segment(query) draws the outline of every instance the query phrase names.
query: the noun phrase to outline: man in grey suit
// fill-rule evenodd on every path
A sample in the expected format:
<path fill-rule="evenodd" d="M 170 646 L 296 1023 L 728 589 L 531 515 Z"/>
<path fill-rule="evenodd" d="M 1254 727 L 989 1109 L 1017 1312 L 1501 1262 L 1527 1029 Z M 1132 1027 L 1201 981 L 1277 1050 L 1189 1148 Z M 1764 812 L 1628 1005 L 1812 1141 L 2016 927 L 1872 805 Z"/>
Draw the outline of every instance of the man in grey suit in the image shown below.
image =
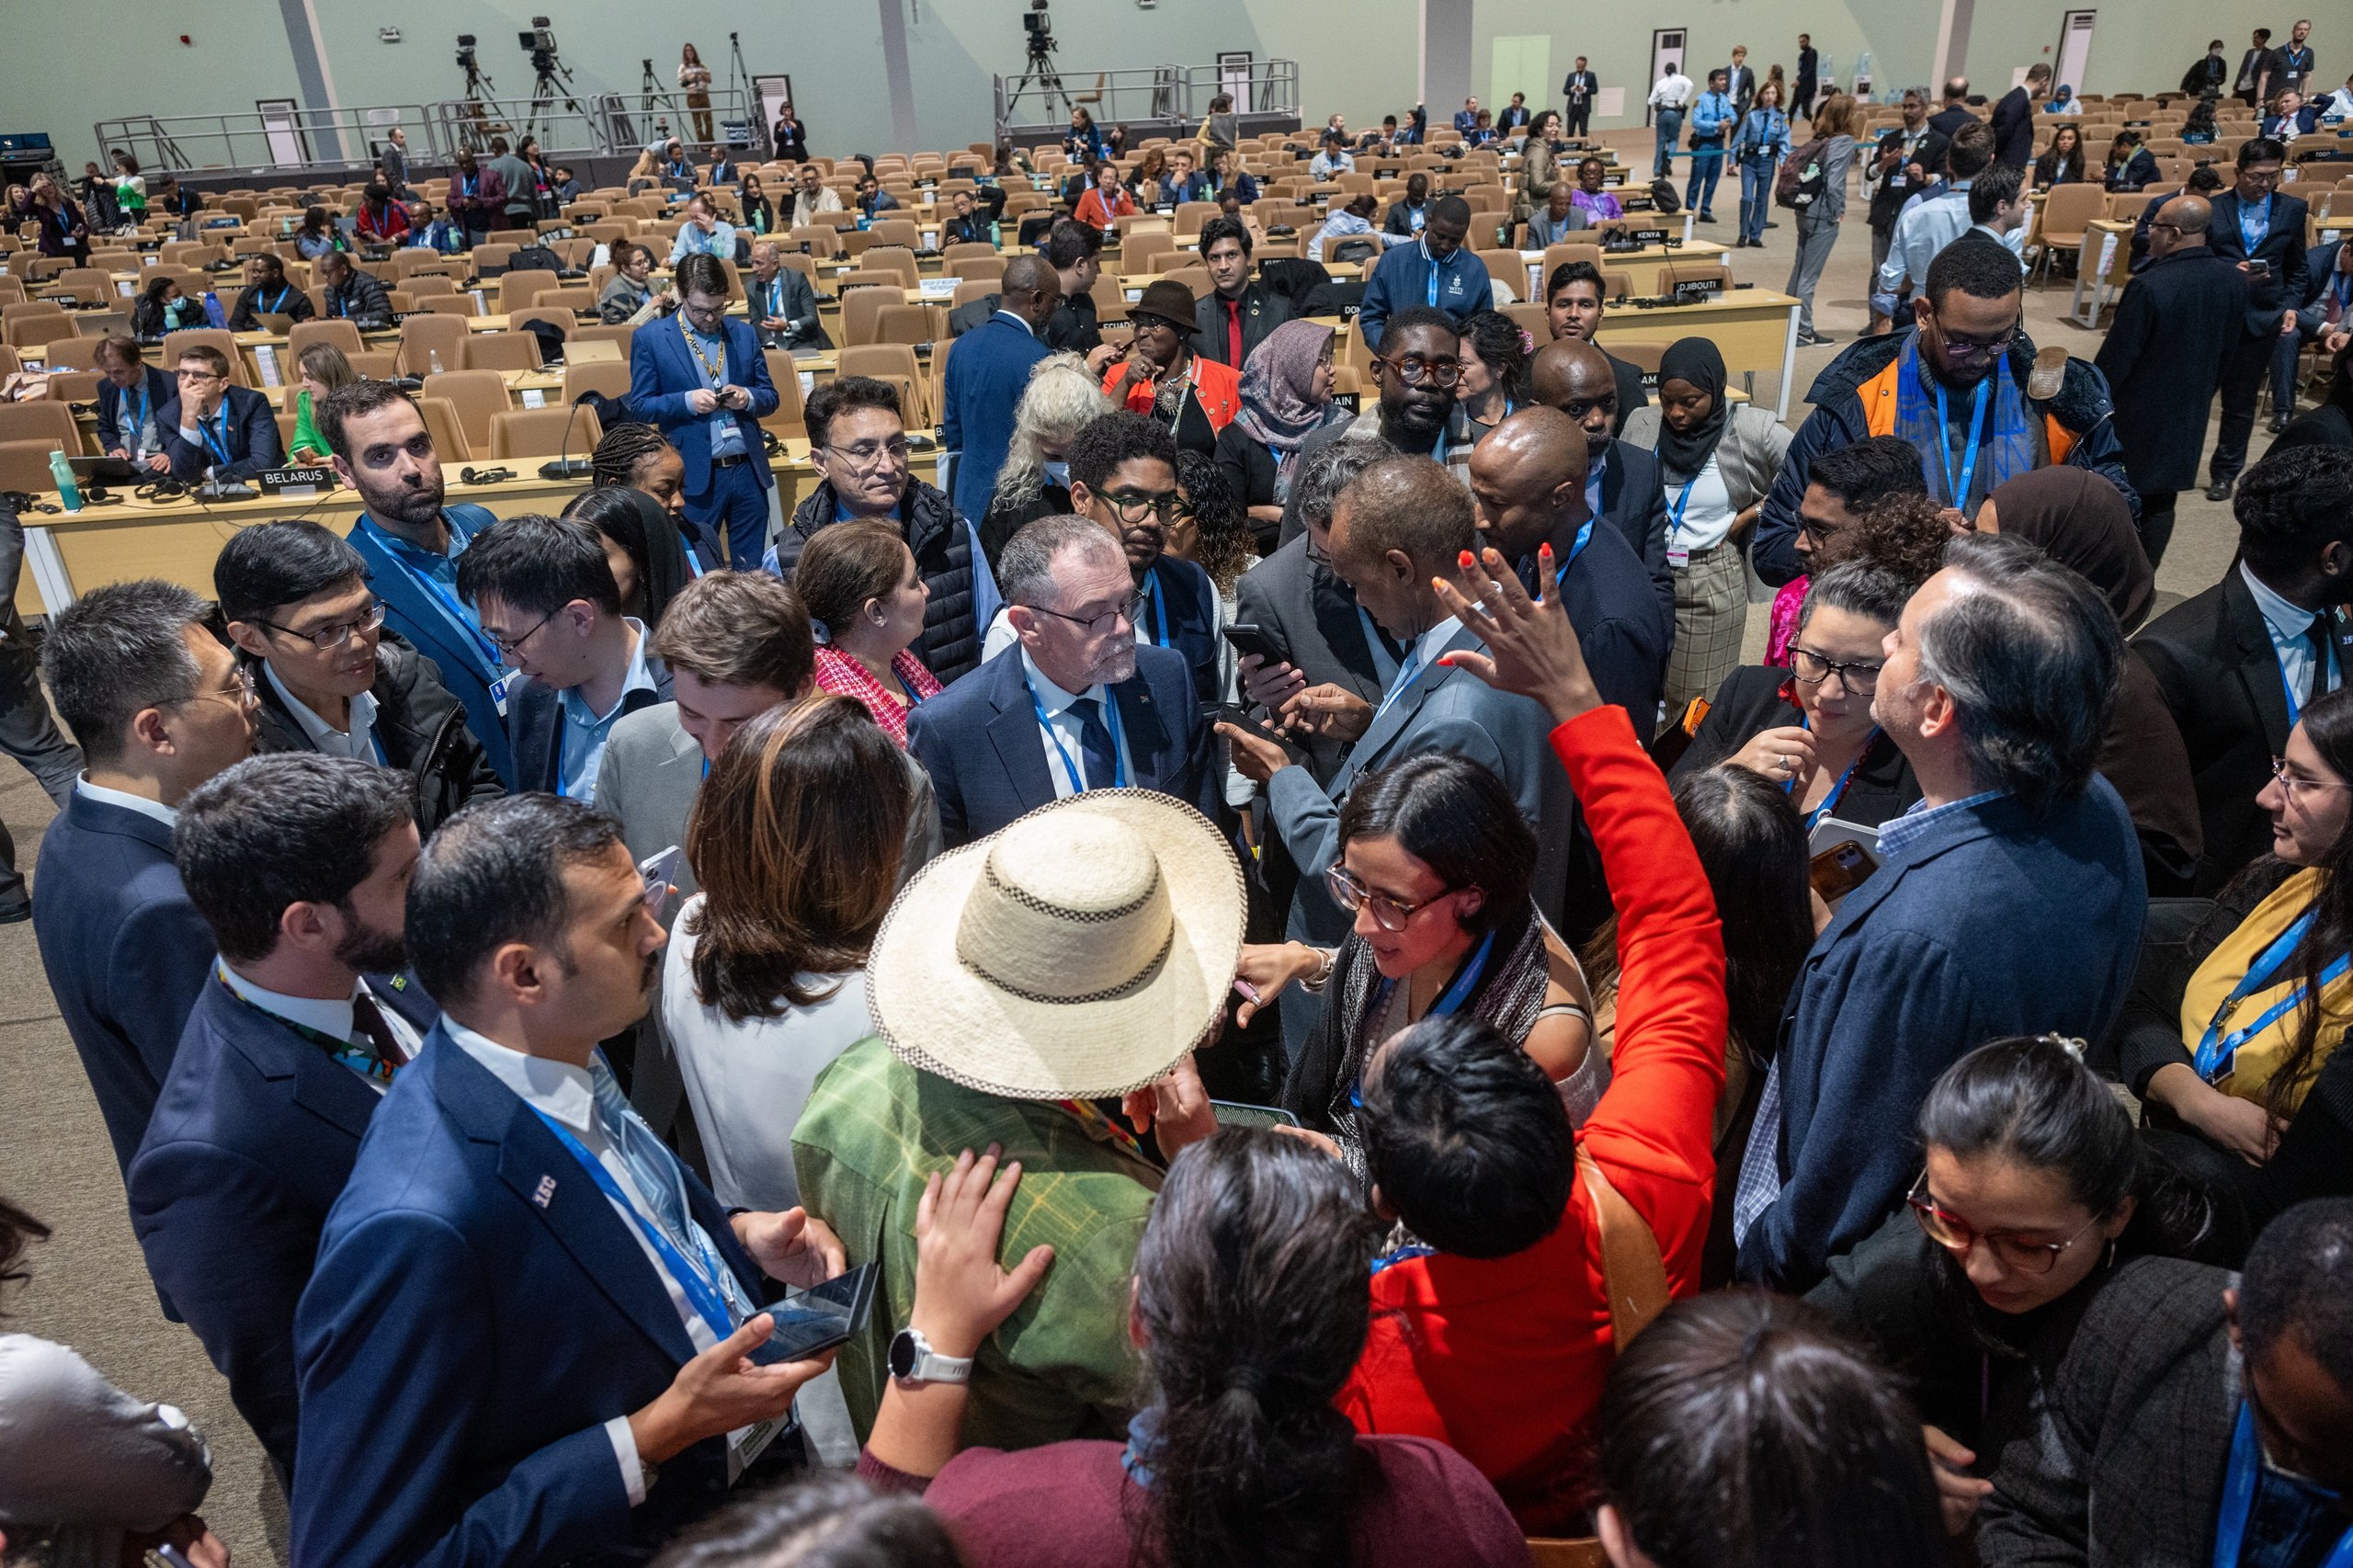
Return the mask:
<path fill-rule="evenodd" d="M 1406 656 L 1378 704 L 1332 721 L 1355 731 L 1353 750 L 1327 783 L 1319 783 L 1307 767 L 1290 765 L 1283 749 L 1227 723 L 1218 726 L 1232 743 L 1235 767 L 1267 789 L 1275 831 L 1302 872 L 1287 926 L 1291 937 L 1326 946 L 1345 937 L 1350 921 L 1324 891 L 1323 875 L 1339 858 L 1338 821 L 1341 805 L 1357 778 L 1401 757 L 1423 751 L 1449 751 L 1486 765 L 1502 780 L 1532 826 L 1539 821 L 1543 770 L 1550 766 L 1548 717 L 1533 700 L 1498 692 L 1471 675 L 1437 662 L 1446 653 L 1482 648 L 1480 637 L 1446 612 L 1431 585 L 1433 577 L 1458 580 L 1460 555 L 1479 547 L 1471 497 L 1445 469 L 1427 457 L 1390 456 L 1370 467 L 1337 500 L 1331 529 L 1332 565 L 1382 629 L 1406 645 Z M 1285 1034 L 1291 1038 L 1293 1008 L 1286 1007 Z"/>

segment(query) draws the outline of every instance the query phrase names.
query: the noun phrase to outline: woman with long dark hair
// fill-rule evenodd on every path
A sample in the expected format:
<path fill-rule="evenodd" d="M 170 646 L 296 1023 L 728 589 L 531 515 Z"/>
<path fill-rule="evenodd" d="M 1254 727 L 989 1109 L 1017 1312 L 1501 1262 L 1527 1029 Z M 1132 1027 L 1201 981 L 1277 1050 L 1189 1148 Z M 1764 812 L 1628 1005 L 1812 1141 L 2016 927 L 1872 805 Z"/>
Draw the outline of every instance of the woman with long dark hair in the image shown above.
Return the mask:
<path fill-rule="evenodd" d="M 2033 165 L 2032 181 L 2034 189 L 2047 189 L 2056 185 L 2084 182 L 2086 165 L 2080 128 L 2063 124 L 2054 131 L 2050 145 Z"/>
<path fill-rule="evenodd" d="M 1530 895 L 1538 843 L 1493 771 L 1450 752 L 1406 756 L 1357 781 L 1338 818 L 1341 860 L 1325 875 L 1330 896 L 1354 918 L 1351 934 L 1336 950 L 1294 942 L 1243 948 L 1239 972 L 1257 992 L 1243 1014 L 1253 1015 L 1294 983 L 1325 994 L 1313 1031 L 1290 1065 L 1280 1103 L 1360 1174 L 1364 1171 L 1359 1084 L 1382 1043 L 1423 1016 L 1459 1013 L 1489 1024 L 1542 1065 L 1580 1123 L 1598 1097 L 1602 1082 L 1586 987 L 1573 953 L 1538 912 Z"/>
<path fill-rule="evenodd" d="M 2272 848 L 2227 886 L 2176 958 L 2145 965 L 2126 1008 L 2120 1049 L 2120 1075 L 2150 1114 L 2150 1137 L 2174 1162 L 2224 1197 L 2245 1221 L 2234 1242 L 2241 1246 L 2266 1218 L 2301 1199 L 2353 1190 L 2353 1061 L 2341 1048 L 2353 1023 L 2353 690 L 2338 690 L 2305 706 L 2256 801 L 2272 820 Z"/>
<path fill-rule="evenodd" d="M 1904 1212 L 1840 1259 L 1808 1299 L 1875 1342 L 1915 1387 L 1949 1529 L 1960 1534 L 1991 1487 L 1970 1470 L 2008 1443 L 2050 1441 L 2043 1395 L 2087 1307 L 2123 1261 L 2137 1256 L 2196 1256 L 2211 1244 L 2210 1207 L 2136 1136 L 2130 1115 L 2109 1086 L 2083 1063 L 2084 1042 L 2048 1036 L 1995 1040 L 1961 1057 L 1932 1086 L 1915 1122 L 1924 1166 Z"/>
<path fill-rule="evenodd" d="M 1497 311 L 1473 312 L 1461 324 L 1461 369 L 1455 404 L 1461 432 L 1450 439 L 1479 440 L 1510 414 L 1529 401 L 1529 361 L 1535 347 L 1529 334 L 1518 324 Z"/>
<path fill-rule="evenodd" d="M 1597 1528 L 1612 1568 L 1932 1568 L 1952 1559 L 1938 1533 L 1937 1495 L 1913 1409 L 1887 1373 L 1799 1302 L 1760 1292 L 1716 1293 L 1674 1303 L 1617 1358 L 1601 1402 Z"/>
<path fill-rule="evenodd" d="M 306 261 L 314 261 L 332 251 L 348 250 L 347 245 L 324 207 L 315 205 L 308 208 L 293 237 L 294 245 L 301 258 Z"/>
<path fill-rule="evenodd" d="M 1226 1129 L 1175 1155 L 1137 1250 L 1130 1321 L 1150 1380 L 1153 1402 L 1130 1423 L 1127 1442 L 1073 1440 L 1023 1451 L 957 1450 L 966 1385 L 888 1386 L 858 1471 L 887 1489 L 916 1491 L 954 1526 L 972 1568 L 1475 1568 L 1528 1562 L 1526 1541 L 1492 1486 L 1455 1450 L 1424 1437 L 1358 1435 L 1333 1403 L 1366 1344 L 1370 1309 L 1367 1270 L 1380 1231 L 1347 1175 L 1312 1149 L 1267 1130 Z M 911 1324 L 935 1355 L 969 1358 L 1044 1276 L 1051 1249 L 1037 1247 L 1006 1271 L 995 1257 L 1018 1169 L 965 1151 L 948 1173 L 932 1175 L 916 1221 L 920 1241 Z"/>
<path fill-rule="evenodd" d="M 579 494 L 565 506 L 563 516 L 585 520 L 597 530 L 620 590 L 625 613 L 642 621 L 649 633 L 656 628 L 666 607 L 695 575 L 689 566 L 686 548 L 668 515 L 651 495 L 630 484 L 598 486 Z"/>

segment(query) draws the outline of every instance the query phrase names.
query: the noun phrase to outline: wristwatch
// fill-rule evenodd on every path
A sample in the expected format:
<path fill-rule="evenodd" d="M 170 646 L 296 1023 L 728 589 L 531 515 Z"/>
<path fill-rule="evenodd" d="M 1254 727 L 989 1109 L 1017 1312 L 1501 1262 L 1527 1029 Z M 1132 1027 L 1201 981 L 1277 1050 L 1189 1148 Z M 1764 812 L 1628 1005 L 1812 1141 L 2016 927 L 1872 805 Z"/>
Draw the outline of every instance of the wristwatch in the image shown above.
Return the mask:
<path fill-rule="evenodd" d="M 894 1380 L 904 1386 L 935 1383 L 969 1383 L 973 1365 L 973 1358 L 947 1357 L 937 1354 L 921 1332 L 911 1326 L 894 1335 L 888 1352 L 888 1367 Z"/>

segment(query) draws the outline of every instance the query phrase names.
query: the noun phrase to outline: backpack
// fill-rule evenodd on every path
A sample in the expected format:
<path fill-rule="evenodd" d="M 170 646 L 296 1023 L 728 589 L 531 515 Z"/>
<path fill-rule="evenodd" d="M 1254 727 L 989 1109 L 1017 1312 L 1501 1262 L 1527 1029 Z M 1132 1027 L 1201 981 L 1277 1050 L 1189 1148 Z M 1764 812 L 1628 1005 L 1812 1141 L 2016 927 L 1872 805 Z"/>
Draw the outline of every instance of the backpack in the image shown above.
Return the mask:
<path fill-rule="evenodd" d="M 1803 211 L 1826 192 L 1827 178 L 1823 158 L 1829 138 L 1818 136 L 1800 147 L 1783 161 L 1776 176 L 1774 198 L 1777 206 Z"/>

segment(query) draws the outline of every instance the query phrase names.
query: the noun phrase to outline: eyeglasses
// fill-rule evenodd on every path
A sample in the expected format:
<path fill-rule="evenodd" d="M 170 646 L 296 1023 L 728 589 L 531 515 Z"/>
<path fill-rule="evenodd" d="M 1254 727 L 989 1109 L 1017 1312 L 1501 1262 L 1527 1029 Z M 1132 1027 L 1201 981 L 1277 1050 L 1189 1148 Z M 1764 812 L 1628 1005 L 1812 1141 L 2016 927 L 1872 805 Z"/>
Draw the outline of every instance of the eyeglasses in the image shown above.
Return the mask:
<path fill-rule="evenodd" d="M 2353 786 L 2343 782 L 2333 783 L 2302 778 L 2292 773 L 2287 761 L 2282 757 L 2275 756 L 2270 759 L 2270 771 L 2274 779 L 2278 781 L 2290 802 L 2293 804 L 2299 791 L 2320 791 L 2349 789 Z"/>
<path fill-rule="evenodd" d="M 1325 872 L 1327 892 L 1340 908 L 1351 915 L 1368 907 L 1377 926 L 1390 933 L 1403 932 L 1413 915 L 1457 891 L 1451 888 L 1431 899 L 1413 903 L 1370 889 L 1343 866 L 1336 865 Z"/>
<path fill-rule="evenodd" d="M 258 699 L 255 675 L 250 667 L 241 663 L 235 667 L 233 685 L 229 688 L 195 693 L 182 701 L 225 700 L 241 710 L 254 706 Z"/>
<path fill-rule="evenodd" d="M 1947 331 L 1942 333 L 1945 353 L 1948 358 L 1958 358 L 1996 355 L 2008 351 L 2021 337 L 2021 324 L 2015 324 L 1994 338 L 1979 338 Z"/>
<path fill-rule="evenodd" d="M 1618 396 L 1613 392 L 1588 399 L 1568 399 L 1560 405 L 1562 411 L 1574 421 L 1581 423 L 1595 413 L 1614 417 L 1618 407 Z"/>
<path fill-rule="evenodd" d="M 226 379 L 218 373 L 204 369 L 181 368 L 175 371 L 176 379 L 183 381 L 206 381 Z"/>
<path fill-rule="evenodd" d="M 1419 356 L 1409 356 L 1402 359 L 1394 359 L 1375 356 L 1376 363 L 1389 368 L 1408 386 L 1418 385 L 1427 381 L 1441 388 L 1450 388 L 1458 383 L 1463 371 L 1460 358 L 1428 359 Z"/>
<path fill-rule="evenodd" d="M 878 442 L 870 440 L 841 448 L 826 448 L 828 454 L 845 460 L 855 470 L 865 472 L 885 466 L 903 465 L 910 460 L 912 443 L 903 436 Z"/>
<path fill-rule="evenodd" d="M 360 616 L 352 619 L 330 623 L 310 631 L 299 631 L 291 628 L 263 620 L 257 622 L 268 630 L 309 642 L 321 652 L 335 649 L 352 638 L 374 631 L 383 623 L 387 611 L 383 601 L 373 599 Z"/>
<path fill-rule="evenodd" d="M 558 615 L 563 607 L 560 607 L 557 610 L 551 611 L 534 626 L 523 632 L 511 638 L 484 628 L 483 636 L 503 659 L 511 660 L 519 649 Z"/>
<path fill-rule="evenodd" d="M 1923 1232 L 1938 1244 L 1962 1257 L 1979 1244 L 1984 1245 L 2006 1273 L 2040 1275 L 2051 1272 L 2059 1258 L 2098 1223 L 2097 1216 L 2064 1241 L 2054 1243 L 2030 1241 L 2011 1234 L 1981 1232 L 1959 1216 L 1943 1209 L 1927 1191 L 1925 1168 L 1906 1200 Z"/>
<path fill-rule="evenodd" d="M 1804 649 L 1792 646 L 1790 653 L 1795 679 L 1806 685 L 1820 685 L 1833 673 L 1839 675 L 1847 690 L 1859 695 L 1872 693 L 1883 665 L 1876 662 L 1836 662 Z"/>
<path fill-rule="evenodd" d="M 1140 524 L 1150 517 L 1156 517 L 1165 524 L 1176 509 L 1180 499 L 1177 492 L 1104 492 L 1101 497 L 1122 524 Z"/>
<path fill-rule="evenodd" d="M 1040 606 L 1028 607 L 1037 613 L 1054 617 L 1082 627 L 1091 633 L 1102 633 L 1110 631 L 1122 619 L 1133 628 L 1147 596 L 1138 592 L 1113 607 L 1088 617 L 1062 612 Z"/>
<path fill-rule="evenodd" d="M 1827 524 L 1800 515 L 1800 532 L 1811 540 L 1817 547 L 1825 545 L 1829 540 L 1843 529 L 1844 525 Z"/>

